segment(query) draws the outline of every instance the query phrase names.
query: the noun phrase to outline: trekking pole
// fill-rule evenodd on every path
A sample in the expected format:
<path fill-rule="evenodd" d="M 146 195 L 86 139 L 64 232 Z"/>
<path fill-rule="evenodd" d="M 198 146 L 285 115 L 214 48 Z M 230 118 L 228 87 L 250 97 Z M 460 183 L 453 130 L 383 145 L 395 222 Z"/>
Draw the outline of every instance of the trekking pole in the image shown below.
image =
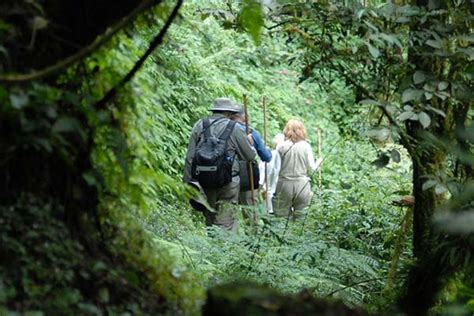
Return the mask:
<path fill-rule="evenodd" d="M 265 193 L 265 203 L 266 211 L 268 214 L 269 206 L 269 200 L 268 191 L 269 193 L 268 184 L 268 163 L 264 161 L 264 173 Z M 264 96 L 262 100 L 263 111 L 263 115 L 264 135 L 264 143 L 266 147 L 267 145 L 267 125 L 266 104 L 266 97 Z"/>
<path fill-rule="evenodd" d="M 321 158 L 321 150 L 322 146 L 321 141 L 321 130 L 318 128 L 316 128 L 317 135 L 318 141 L 318 158 Z M 319 173 L 318 184 L 321 189 L 322 186 L 322 168 L 319 168 Z"/>
<path fill-rule="evenodd" d="M 249 179 L 250 184 L 251 194 L 252 205 L 255 205 L 254 181 L 253 176 L 253 172 L 252 163 L 250 160 L 247 164 Z M 246 135 L 248 136 L 250 133 L 250 128 L 248 122 L 248 116 L 247 97 L 245 93 L 243 96 L 243 101 L 245 117 Z"/>

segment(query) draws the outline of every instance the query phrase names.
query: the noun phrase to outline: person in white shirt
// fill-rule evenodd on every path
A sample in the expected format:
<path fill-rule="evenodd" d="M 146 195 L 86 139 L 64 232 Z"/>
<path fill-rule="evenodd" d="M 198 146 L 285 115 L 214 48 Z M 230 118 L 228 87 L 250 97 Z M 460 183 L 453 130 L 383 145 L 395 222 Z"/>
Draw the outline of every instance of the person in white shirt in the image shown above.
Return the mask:
<path fill-rule="evenodd" d="M 276 149 L 278 145 L 284 141 L 284 135 L 280 133 L 276 135 L 273 139 L 273 146 L 275 149 L 271 151 L 272 157 L 271 161 L 267 165 L 267 181 L 265 178 L 265 162 L 261 162 L 259 166 L 260 178 L 260 186 L 262 187 L 265 199 L 267 193 L 268 195 L 268 204 L 266 205 L 268 213 L 273 213 L 273 206 L 272 199 L 275 193 L 279 174 L 281 165 L 281 160 L 277 150 Z M 268 192 L 267 189 L 267 183 L 268 185 Z"/>
<path fill-rule="evenodd" d="M 286 217 L 293 216 L 293 219 L 300 217 L 301 211 L 309 205 L 313 194 L 311 190 L 310 180 L 308 176 L 310 172 L 318 170 L 322 162 L 321 158 L 315 161 L 310 144 L 306 141 L 307 137 L 307 132 L 304 124 L 300 121 L 292 119 L 285 126 L 284 131 L 285 141 L 278 145 L 277 150 L 281 159 L 281 166 L 278 179 L 275 196 L 274 211 L 276 216 Z"/>

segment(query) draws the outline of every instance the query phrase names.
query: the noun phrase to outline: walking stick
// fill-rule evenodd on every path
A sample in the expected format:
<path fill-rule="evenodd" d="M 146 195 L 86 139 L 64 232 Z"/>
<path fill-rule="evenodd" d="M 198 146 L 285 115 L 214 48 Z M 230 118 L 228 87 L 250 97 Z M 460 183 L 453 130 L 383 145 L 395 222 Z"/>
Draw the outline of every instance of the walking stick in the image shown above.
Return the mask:
<path fill-rule="evenodd" d="M 268 183 L 268 171 L 267 167 L 268 163 L 264 161 L 264 173 L 265 193 L 265 204 L 267 212 L 268 212 L 269 208 Z M 264 145 L 267 146 L 267 125 L 266 104 L 266 97 L 264 96 L 262 100 L 263 110 L 263 115 L 264 135 Z"/>
<path fill-rule="evenodd" d="M 321 139 L 321 130 L 318 128 L 316 128 L 318 140 L 318 158 L 321 158 L 321 146 L 322 148 Z M 319 175 L 318 182 L 320 189 L 322 186 L 322 169 L 320 166 L 319 171 Z"/>
<path fill-rule="evenodd" d="M 252 162 L 248 162 L 247 164 L 249 179 L 250 183 L 251 195 L 252 205 L 255 205 L 254 181 L 253 177 L 253 173 Z M 248 112 L 247 101 L 247 97 L 244 93 L 243 97 L 243 101 L 245 117 L 246 135 L 250 135 L 250 130 L 248 122 Z"/>

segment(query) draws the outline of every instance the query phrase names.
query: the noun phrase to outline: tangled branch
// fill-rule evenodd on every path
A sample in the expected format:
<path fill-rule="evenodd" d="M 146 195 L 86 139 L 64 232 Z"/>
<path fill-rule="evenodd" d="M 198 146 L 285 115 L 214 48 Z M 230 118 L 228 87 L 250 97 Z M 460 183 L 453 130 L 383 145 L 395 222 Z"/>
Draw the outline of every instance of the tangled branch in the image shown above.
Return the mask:
<path fill-rule="evenodd" d="M 131 13 L 122 19 L 102 36 L 89 45 L 85 47 L 76 53 L 60 61 L 53 65 L 48 66 L 42 69 L 28 73 L 23 74 L 13 73 L 0 75 L 0 83 L 13 84 L 24 83 L 45 78 L 55 74 L 87 56 L 107 42 L 120 30 L 136 18 L 136 16 L 145 11 L 154 5 L 161 3 L 161 1 L 153 0 L 143 0 Z"/>
<path fill-rule="evenodd" d="M 107 102 L 113 99 L 116 95 L 119 89 L 123 86 L 129 81 L 130 81 L 146 60 L 157 47 L 161 44 L 166 33 L 173 21 L 177 15 L 180 8 L 184 0 L 178 0 L 176 4 L 162 29 L 160 31 L 151 42 L 148 48 L 141 58 L 137 61 L 133 67 L 123 79 L 115 86 L 106 93 L 101 100 L 100 100 L 95 104 L 95 108 L 98 109 L 104 108 Z"/>

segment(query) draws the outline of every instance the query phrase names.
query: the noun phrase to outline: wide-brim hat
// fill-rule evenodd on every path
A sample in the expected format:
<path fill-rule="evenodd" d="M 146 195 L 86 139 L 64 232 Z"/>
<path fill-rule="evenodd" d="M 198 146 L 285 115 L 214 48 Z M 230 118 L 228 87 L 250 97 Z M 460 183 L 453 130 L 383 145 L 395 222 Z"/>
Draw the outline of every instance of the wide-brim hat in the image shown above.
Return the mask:
<path fill-rule="evenodd" d="M 209 110 L 215 112 L 229 112 L 240 113 L 242 110 L 242 106 L 232 101 L 231 99 L 227 98 L 216 98 L 213 103 L 213 107 Z"/>

